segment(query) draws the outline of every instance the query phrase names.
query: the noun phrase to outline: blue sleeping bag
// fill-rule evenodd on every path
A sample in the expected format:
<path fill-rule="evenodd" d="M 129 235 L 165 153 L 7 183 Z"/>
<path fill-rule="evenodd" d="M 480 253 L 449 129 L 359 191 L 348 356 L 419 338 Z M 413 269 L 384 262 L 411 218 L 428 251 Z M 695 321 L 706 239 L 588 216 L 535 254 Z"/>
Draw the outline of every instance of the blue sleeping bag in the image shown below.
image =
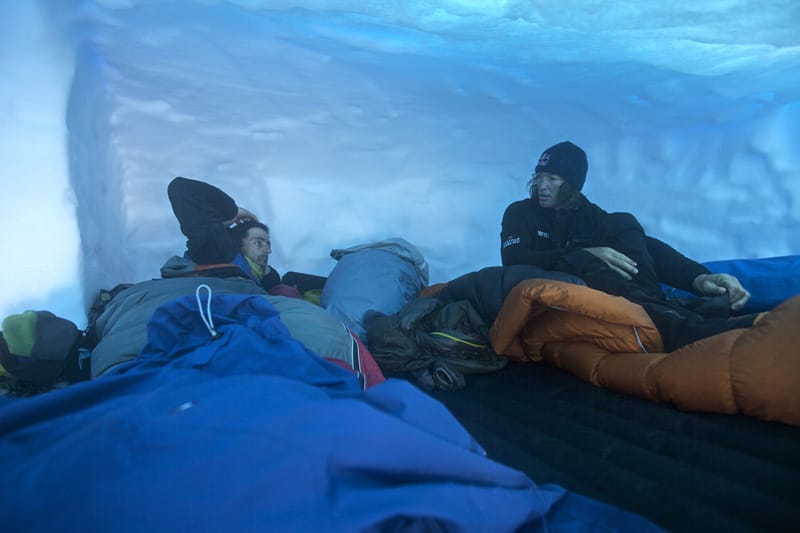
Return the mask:
<path fill-rule="evenodd" d="M 739 314 L 755 313 L 769 310 L 786 300 L 800 293 L 800 255 L 792 255 L 769 258 L 724 260 L 703 263 L 712 273 L 726 273 L 737 277 L 741 283 L 751 294 L 751 298 Z M 678 289 L 667 287 L 666 294 L 668 298 L 679 298 L 693 295 Z"/>
<path fill-rule="evenodd" d="M 363 393 L 354 375 L 312 354 L 290 336 L 274 307 L 259 296 L 222 295 L 212 298 L 208 326 L 202 320 L 195 297 L 182 297 L 157 309 L 148 325 L 148 344 L 139 358 L 113 368 L 102 377 L 30 398 L 0 398 L 0 458 L 3 492 L 0 509 L 5 531 L 361 531 L 365 530 L 452 531 L 582 531 L 594 528 L 618 531 L 654 531 L 659 529 L 636 515 L 568 492 L 557 486 L 538 486 L 520 472 L 489 460 L 475 441 L 442 405 L 404 381 L 390 380 Z"/>

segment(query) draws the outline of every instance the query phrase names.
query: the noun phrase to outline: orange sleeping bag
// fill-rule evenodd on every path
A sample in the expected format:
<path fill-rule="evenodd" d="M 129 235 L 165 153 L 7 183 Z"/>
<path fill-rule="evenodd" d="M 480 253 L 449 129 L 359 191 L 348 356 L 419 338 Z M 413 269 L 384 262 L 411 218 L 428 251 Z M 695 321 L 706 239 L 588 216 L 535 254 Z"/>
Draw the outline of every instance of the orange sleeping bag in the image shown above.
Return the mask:
<path fill-rule="evenodd" d="M 546 279 L 531 279 L 518 284 L 507 297 L 490 331 L 490 340 L 495 351 L 518 361 L 543 361 L 563 369 L 597 386 L 657 402 L 670 402 L 684 410 L 740 414 L 800 426 L 800 295 L 788 300 L 771 311 L 760 314 L 752 328 L 731 330 L 696 342 L 670 353 L 664 353 L 661 338 L 655 326 L 642 307 L 625 299 L 586 287 Z"/>

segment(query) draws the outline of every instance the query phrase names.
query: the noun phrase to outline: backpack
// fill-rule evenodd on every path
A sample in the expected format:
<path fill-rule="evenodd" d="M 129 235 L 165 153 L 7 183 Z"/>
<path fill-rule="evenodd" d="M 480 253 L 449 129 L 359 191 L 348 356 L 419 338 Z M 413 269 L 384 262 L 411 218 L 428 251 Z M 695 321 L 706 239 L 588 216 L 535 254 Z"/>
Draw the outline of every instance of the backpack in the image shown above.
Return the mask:
<path fill-rule="evenodd" d="M 88 379 L 89 372 L 88 367 L 82 369 L 79 359 L 79 354 L 84 336 L 75 324 L 48 311 L 28 311 L 8 316 L 3 320 L 0 335 L 0 363 L 4 372 L 22 383 L 15 391 L 21 394 L 42 392 L 60 382 L 74 382 Z"/>
<path fill-rule="evenodd" d="M 382 369 L 392 372 L 410 373 L 412 378 L 424 389 L 456 390 L 465 386 L 464 374 L 493 372 L 506 367 L 507 360 L 493 351 L 488 341 L 488 328 L 479 314 L 468 300 L 444 302 L 436 298 L 419 297 L 406 305 L 395 315 L 369 314 L 366 318 L 368 345 L 373 356 Z"/>
<path fill-rule="evenodd" d="M 46 392 L 59 383 L 73 383 L 90 379 L 89 355 L 98 342 L 96 322 L 112 299 L 132 284 L 120 284 L 109 290 L 101 289 L 89 311 L 87 328 L 82 332 L 73 322 L 47 311 L 28 311 L 6 317 L 3 321 L 0 333 L 0 378 L 4 375 L 13 377 L 13 383 L 7 384 L 6 388 L 11 394 L 24 396 Z"/>

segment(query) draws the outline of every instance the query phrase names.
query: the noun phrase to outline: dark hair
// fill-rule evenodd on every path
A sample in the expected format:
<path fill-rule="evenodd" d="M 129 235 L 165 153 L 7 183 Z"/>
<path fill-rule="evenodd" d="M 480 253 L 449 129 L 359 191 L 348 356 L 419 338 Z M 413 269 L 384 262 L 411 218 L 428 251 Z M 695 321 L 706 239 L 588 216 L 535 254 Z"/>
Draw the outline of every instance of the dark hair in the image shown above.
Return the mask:
<path fill-rule="evenodd" d="M 240 246 L 246 237 L 250 229 L 259 228 L 269 233 L 269 228 L 267 225 L 255 220 L 247 220 L 237 224 L 232 228 L 230 230 L 238 245 Z"/>
<path fill-rule="evenodd" d="M 582 193 L 568 182 L 565 179 L 559 189 L 556 199 L 560 209 L 568 209 L 573 210 L 578 208 L 580 204 L 580 200 Z M 536 200 L 536 175 L 534 174 L 527 184 L 529 195 L 532 199 Z"/>

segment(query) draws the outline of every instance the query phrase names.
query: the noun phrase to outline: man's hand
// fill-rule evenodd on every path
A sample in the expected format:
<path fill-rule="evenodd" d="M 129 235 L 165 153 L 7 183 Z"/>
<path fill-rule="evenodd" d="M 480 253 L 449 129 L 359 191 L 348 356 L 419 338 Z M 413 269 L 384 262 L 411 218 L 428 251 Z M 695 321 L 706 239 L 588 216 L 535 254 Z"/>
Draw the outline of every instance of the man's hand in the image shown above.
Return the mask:
<path fill-rule="evenodd" d="M 257 217 L 253 214 L 244 208 L 239 207 L 236 215 L 233 219 L 225 221 L 223 223 L 225 227 L 230 227 L 241 222 L 245 220 L 249 220 L 258 221 Z"/>
<path fill-rule="evenodd" d="M 631 280 L 633 275 L 638 274 L 637 263 L 627 256 L 609 247 L 594 247 L 584 249 L 605 262 L 610 268 L 618 273 L 627 280 Z"/>
<path fill-rule="evenodd" d="M 692 285 L 697 292 L 702 295 L 714 296 L 723 294 L 727 292 L 730 297 L 731 309 L 735 311 L 741 309 L 747 302 L 750 298 L 750 293 L 744 288 L 736 277 L 726 274 L 700 274 L 693 280 Z"/>

